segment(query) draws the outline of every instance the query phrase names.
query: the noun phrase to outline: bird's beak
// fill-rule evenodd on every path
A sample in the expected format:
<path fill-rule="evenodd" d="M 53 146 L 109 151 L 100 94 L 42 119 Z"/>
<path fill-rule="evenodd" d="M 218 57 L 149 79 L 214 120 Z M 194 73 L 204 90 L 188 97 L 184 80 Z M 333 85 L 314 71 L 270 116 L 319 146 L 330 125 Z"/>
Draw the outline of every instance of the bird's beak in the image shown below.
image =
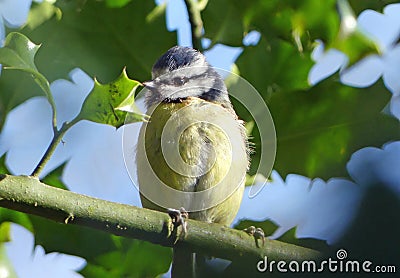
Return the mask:
<path fill-rule="evenodd" d="M 151 90 L 155 89 L 156 86 L 155 85 L 154 81 L 150 80 L 152 81 L 149 81 L 143 82 L 143 84 L 147 89 Z"/>

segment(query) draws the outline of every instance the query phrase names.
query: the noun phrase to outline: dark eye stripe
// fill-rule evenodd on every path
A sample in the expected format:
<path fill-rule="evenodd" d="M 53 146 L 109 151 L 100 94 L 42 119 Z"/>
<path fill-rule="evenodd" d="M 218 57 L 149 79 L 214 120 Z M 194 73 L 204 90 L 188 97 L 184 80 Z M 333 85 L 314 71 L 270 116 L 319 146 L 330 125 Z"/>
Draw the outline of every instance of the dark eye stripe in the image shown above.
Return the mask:
<path fill-rule="evenodd" d="M 203 79 L 208 78 L 208 73 L 206 72 L 203 73 L 191 76 L 190 77 L 190 78 L 185 76 L 181 77 L 176 77 L 171 79 L 169 83 L 172 85 L 179 86 L 181 86 L 185 84 L 189 81 L 189 79 L 195 80 L 196 79 Z"/>
<path fill-rule="evenodd" d="M 188 78 L 186 77 L 176 77 L 172 79 L 172 84 L 176 86 L 181 86 L 185 84 L 188 80 Z"/>

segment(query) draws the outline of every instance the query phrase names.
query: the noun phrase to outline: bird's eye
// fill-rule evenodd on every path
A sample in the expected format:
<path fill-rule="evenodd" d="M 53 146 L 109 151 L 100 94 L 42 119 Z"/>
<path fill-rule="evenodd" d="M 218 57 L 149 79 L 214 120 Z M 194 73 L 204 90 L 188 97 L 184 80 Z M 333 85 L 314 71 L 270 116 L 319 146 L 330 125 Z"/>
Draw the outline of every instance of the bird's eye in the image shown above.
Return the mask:
<path fill-rule="evenodd" d="M 185 77 L 176 77 L 172 79 L 172 81 L 173 85 L 178 86 L 184 85 L 187 82 L 187 78 Z"/>

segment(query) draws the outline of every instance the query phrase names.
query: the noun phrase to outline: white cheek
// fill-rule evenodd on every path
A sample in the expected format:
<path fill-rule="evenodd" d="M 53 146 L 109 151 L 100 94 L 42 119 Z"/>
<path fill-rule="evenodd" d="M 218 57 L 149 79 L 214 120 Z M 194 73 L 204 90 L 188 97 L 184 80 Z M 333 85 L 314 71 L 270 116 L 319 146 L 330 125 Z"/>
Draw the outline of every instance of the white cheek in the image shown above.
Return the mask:
<path fill-rule="evenodd" d="M 215 81 L 211 78 L 202 78 L 200 79 L 189 80 L 186 85 L 185 83 L 185 88 L 199 88 L 199 86 L 202 90 L 206 89 L 205 90 L 213 88 L 214 82 Z"/>
<path fill-rule="evenodd" d="M 181 89 L 176 87 L 172 85 L 165 85 L 164 87 L 163 85 L 161 92 L 162 90 L 162 94 L 166 97 L 171 97 L 177 95 L 181 90 Z"/>

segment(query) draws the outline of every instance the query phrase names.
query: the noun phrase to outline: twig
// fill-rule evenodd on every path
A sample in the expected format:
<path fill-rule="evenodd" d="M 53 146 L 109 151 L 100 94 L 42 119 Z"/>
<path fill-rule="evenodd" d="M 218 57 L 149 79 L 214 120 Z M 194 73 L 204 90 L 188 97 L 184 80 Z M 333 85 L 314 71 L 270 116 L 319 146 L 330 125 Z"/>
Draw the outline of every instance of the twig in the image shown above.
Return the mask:
<path fill-rule="evenodd" d="M 173 226 L 169 214 L 111 202 L 82 195 L 43 184 L 36 178 L 25 176 L 0 175 L 0 206 L 7 208 L 40 216 L 66 224 L 74 224 L 89 227 L 122 236 L 144 240 L 160 245 L 172 247 L 176 239 L 176 231 L 173 231 Z M 298 261 L 309 260 L 320 256 L 320 252 L 298 246 L 273 240 L 266 240 L 264 247 L 257 247 L 254 238 L 243 231 L 233 229 L 217 224 L 212 224 L 188 219 L 188 232 L 184 238 L 179 238 L 178 244 L 183 247 L 213 256 L 233 260 L 249 261 L 247 259 L 258 260 L 267 255 L 268 259 L 279 260 L 294 260 Z"/>
<path fill-rule="evenodd" d="M 185 0 L 185 2 L 189 17 L 189 21 L 191 26 L 192 42 L 193 48 L 200 50 L 198 51 L 203 51 L 201 41 L 203 29 L 203 22 L 201 16 L 201 11 L 206 7 L 208 0 L 200 0 L 202 1 L 194 0 Z"/>
<path fill-rule="evenodd" d="M 50 159 L 55 150 L 65 134 L 78 120 L 77 118 L 72 121 L 67 123 L 64 123 L 58 131 L 54 125 L 53 128 L 53 138 L 48 147 L 46 151 L 36 167 L 35 168 L 32 173 L 31 176 L 36 177 L 38 177 L 41 172 Z"/>

